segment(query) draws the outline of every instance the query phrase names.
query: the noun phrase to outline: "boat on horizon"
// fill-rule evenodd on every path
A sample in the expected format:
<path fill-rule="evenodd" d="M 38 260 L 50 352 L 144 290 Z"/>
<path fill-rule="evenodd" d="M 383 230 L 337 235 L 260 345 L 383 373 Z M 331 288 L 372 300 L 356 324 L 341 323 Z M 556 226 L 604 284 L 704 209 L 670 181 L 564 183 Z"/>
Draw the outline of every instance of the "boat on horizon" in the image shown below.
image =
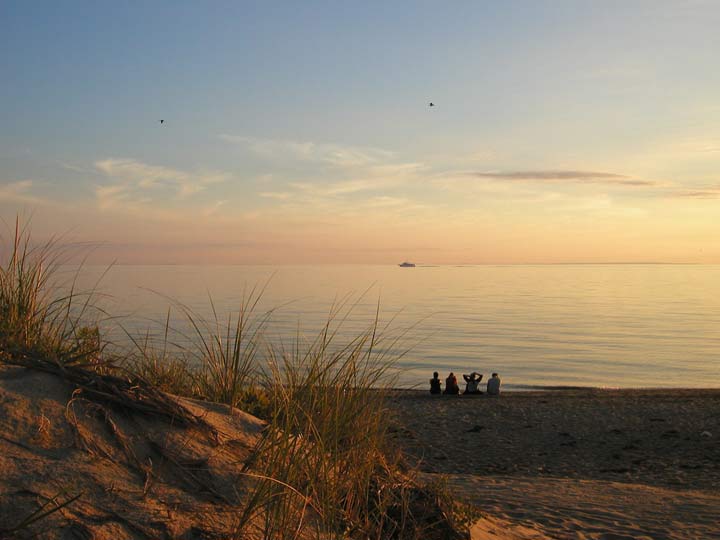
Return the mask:
<path fill-rule="evenodd" d="M 400 267 L 404 267 L 408 268 L 417 266 L 413 263 L 405 261 L 405 262 L 399 264 L 398 266 Z"/>

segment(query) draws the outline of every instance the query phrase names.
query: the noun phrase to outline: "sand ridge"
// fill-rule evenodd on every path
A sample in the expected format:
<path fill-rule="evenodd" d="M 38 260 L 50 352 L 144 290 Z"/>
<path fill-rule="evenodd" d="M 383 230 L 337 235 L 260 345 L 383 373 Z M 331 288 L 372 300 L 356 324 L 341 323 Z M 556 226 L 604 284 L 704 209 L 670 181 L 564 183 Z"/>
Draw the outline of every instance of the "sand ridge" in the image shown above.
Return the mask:
<path fill-rule="evenodd" d="M 203 421 L 202 428 L 175 425 L 172 420 L 105 410 L 73 391 L 72 385 L 51 374 L 17 367 L 0 367 L 0 529 L 10 529 L 37 507 L 54 499 L 60 502 L 76 495 L 81 495 L 74 502 L 42 521 L 34 531 L 44 538 L 82 538 L 107 539 L 182 538 L 191 539 L 227 537 L 235 528 L 242 494 L 238 492 L 244 462 L 250 454 L 264 423 L 248 414 L 215 404 L 177 398 L 187 411 Z"/>

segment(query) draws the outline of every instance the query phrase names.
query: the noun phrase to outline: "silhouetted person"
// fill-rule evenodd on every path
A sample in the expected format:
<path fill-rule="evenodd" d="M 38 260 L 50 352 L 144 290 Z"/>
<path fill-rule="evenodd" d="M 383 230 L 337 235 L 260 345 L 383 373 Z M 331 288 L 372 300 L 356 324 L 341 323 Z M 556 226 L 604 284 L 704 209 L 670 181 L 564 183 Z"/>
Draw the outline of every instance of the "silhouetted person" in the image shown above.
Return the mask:
<path fill-rule="evenodd" d="M 500 394 L 501 380 L 497 373 L 493 373 L 491 378 L 487 381 L 487 391 L 488 395 L 498 396 Z"/>
<path fill-rule="evenodd" d="M 474 372 L 469 375 L 463 374 L 463 377 L 466 383 L 466 388 L 463 394 L 483 394 L 479 389 L 479 385 L 484 375 Z"/>
<path fill-rule="evenodd" d="M 434 372 L 433 374 L 433 378 L 429 380 L 430 384 L 430 393 L 433 394 L 441 394 L 441 381 L 440 381 L 438 372 Z"/>
<path fill-rule="evenodd" d="M 446 379 L 446 386 L 444 394 L 455 395 L 459 395 L 459 388 L 456 377 L 452 371 Z"/>

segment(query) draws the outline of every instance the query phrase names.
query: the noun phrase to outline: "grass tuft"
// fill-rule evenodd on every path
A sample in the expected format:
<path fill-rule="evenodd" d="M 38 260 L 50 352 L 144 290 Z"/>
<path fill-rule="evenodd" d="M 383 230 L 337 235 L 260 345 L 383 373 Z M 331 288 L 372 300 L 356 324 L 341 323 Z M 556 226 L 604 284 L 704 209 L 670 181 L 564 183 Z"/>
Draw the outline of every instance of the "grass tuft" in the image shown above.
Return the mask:
<path fill-rule="evenodd" d="M 78 292 L 75 285 L 77 276 L 65 287 L 56 279 L 59 267 L 66 261 L 67 252 L 61 248 L 55 238 L 37 245 L 32 242 L 28 224 L 22 224 L 17 217 L 12 240 L 0 257 L 0 351 L 3 356 L 0 360 L 19 359 L 25 356 L 39 355 L 51 359 L 59 365 L 97 364 L 102 350 L 99 331 L 95 325 L 85 326 L 81 323 L 94 308 L 95 291 Z M 67 293 L 59 293 L 62 289 L 67 289 Z"/>
<path fill-rule="evenodd" d="M 254 482 L 240 519 L 239 535 L 255 535 L 269 539 L 321 538 L 412 539 L 432 537 L 428 533 L 438 525 L 452 531 L 451 512 L 443 513 L 433 492 L 420 490 L 415 473 L 405 467 L 402 457 L 389 436 L 388 394 L 394 383 L 392 350 L 399 337 L 383 337 L 376 318 L 367 330 L 343 345 L 336 344 L 337 330 L 343 320 L 338 310 L 331 313 L 327 324 L 314 341 L 302 350 L 299 339 L 292 351 L 268 349 L 269 368 L 264 382 L 271 400 L 269 425 L 245 470 Z"/>

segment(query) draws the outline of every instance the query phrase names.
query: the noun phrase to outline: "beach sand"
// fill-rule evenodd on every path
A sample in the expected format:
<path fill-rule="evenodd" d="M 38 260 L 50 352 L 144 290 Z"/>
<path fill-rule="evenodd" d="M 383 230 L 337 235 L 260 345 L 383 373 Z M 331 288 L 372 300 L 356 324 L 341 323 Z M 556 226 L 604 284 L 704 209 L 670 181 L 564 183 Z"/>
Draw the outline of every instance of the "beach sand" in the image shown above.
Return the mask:
<path fill-rule="evenodd" d="M 471 527 L 474 540 L 537 540 L 720 539 L 720 391 L 584 391 L 508 393 L 496 399 L 485 396 L 431 396 L 425 392 L 399 391 L 392 394 L 393 434 L 429 481 L 444 481 L 453 495 L 480 509 L 482 518 Z M 227 538 L 234 529 L 243 494 L 235 490 L 243 477 L 243 466 L 265 424 L 252 416 L 216 404 L 180 399 L 182 406 L 203 422 L 183 425 L 174 414 L 170 418 L 124 409 L 120 412 L 72 392 L 75 386 L 43 371 L 0 366 L 0 528 L 10 528 L 46 501 L 78 499 L 32 526 L 41 538 Z"/>
<path fill-rule="evenodd" d="M 242 494 L 237 489 L 243 477 L 243 466 L 265 424 L 248 414 L 212 403 L 180 399 L 183 408 L 203 422 L 185 426 L 179 418 L 104 407 L 74 392 L 74 386 L 54 375 L 40 371 L 0 365 L 0 538 L 131 540 L 154 538 L 230 538 L 236 527 Z M 51 509 L 65 501 L 73 501 L 19 533 L 3 533 L 3 529 L 12 529 L 39 508 Z"/>
<path fill-rule="evenodd" d="M 478 505 L 486 516 L 474 529 L 475 538 L 558 538 L 614 540 L 636 538 L 720 538 L 720 390 L 587 390 L 506 393 L 497 399 L 487 396 L 433 396 L 421 391 L 398 391 L 391 400 L 396 420 L 396 437 L 430 479 L 441 475 L 456 496 Z"/>

